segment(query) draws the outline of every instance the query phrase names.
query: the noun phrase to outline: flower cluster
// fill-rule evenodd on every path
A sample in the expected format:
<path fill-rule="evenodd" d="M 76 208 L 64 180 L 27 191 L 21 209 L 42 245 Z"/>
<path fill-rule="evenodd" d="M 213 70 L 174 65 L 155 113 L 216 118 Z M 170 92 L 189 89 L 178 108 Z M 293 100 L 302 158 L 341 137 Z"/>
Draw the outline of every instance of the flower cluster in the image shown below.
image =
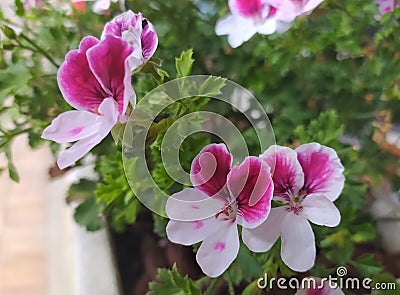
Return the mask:
<path fill-rule="evenodd" d="M 196 257 L 199 264 L 205 274 L 212 277 L 220 276 L 236 258 L 240 246 L 237 225 L 242 225 L 242 238 L 245 245 L 254 252 L 264 252 L 269 250 L 281 236 L 281 256 L 284 263 L 292 269 L 298 271 L 307 271 L 314 265 L 316 252 L 314 235 L 309 221 L 315 224 L 333 227 L 340 223 L 340 212 L 333 203 L 341 193 L 344 184 L 343 167 L 335 151 L 317 143 L 303 144 L 295 150 L 286 147 L 272 146 L 259 157 L 247 157 L 242 163 L 231 168 L 232 156 L 223 144 L 212 144 L 204 148 L 194 160 L 191 169 L 191 181 L 195 188 L 188 188 L 171 196 L 166 203 L 166 212 L 170 220 L 167 227 L 168 238 L 173 242 L 185 245 L 191 245 L 202 241 Z M 271 199 L 279 205 L 271 209 Z"/>
<path fill-rule="evenodd" d="M 73 50 L 68 53 L 58 72 L 57 78 L 60 90 L 65 100 L 76 109 L 60 114 L 43 132 L 42 137 L 59 143 L 77 142 L 68 149 L 60 154 L 57 163 L 61 169 L 72 165 L 106 137 L 116 123 L 126 121 L 129 108 L 129 103 L 134 109 L 136 96 L 131 84 L 131 72 L 140 67 L 151 58 L 156 49 L 158 41 L 154 26 L 140 14 L 129 11 L 115 18 L 105 26 L 100 40 L 92 36 L 84 37 L 77 50 Z"/>
<path fill-rule="evenodd" d="M 257 33 L 265 35 L 271 34 L 275 32 L 282 33 L 290 28 L 292 21 L 298 16 L 311 13 L 323 0 L 229 0 L 229 8 L 232 13 L 217 22 L 215 30 L 217 35 L 228 35 L 228 42 L 234 49 L 248 40 Z"/>

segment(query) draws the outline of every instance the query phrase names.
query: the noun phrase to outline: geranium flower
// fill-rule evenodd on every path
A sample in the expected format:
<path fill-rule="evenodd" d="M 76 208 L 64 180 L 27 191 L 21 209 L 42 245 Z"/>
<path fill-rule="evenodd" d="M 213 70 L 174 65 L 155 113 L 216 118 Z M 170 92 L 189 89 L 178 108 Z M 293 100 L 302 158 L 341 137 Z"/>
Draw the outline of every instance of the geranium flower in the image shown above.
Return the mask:
<path fill-rule="evenodd" d="M 254 35 L 257 33 L 265 35 L 274 33 L 277 29 L 277 25 L 275 16 L 276 12 L 275 7 L 269 5 L 263 0 L 228 0 L 229 7 L 232 14 L 230 14 L 217 22 L 215 30 L 217 35 L 228 35 L 228 42 L 234 49 L 250 39 Z"/>
<path fill-rule="evenodd" d="M 376 16 L 376 19 L 380 19 L 381 16 L 387 13 L 392 12 L 395 8 L 395 6 L 399 6 L 400 4 L 400 3 L 396 4 L 395 5 L 395 0 L 375 0 L 379 7 L 379 15 Z"/>
<path fill-rule="evenodd" d="M 270 147 L 261 157 L 266 163 L 275 163 L 275 169 L 273 173 L 274 191 L 274 198 L 283 206 L 272 208 L 268 219 L 256 229 L 243 229 L 243 240 L 250 250 L 257 252 L 266 252 L 272 247 L 279 237 L 281 237 L 281 256 L 283 261 L 287 266 L 296 271 L 307 271 L 314 265 L 316 253 L 314 234 L 309 221 L 315 224 L 333 227 L 338 225 L 340 221 L 340 212 L 333 203 L 339 196 L 344 186 L 343 166 L 334 150 L 316 143 L 303 144 L 295 150 L 286 147 L 274 146 Z"/>
<path fill-rule="evenodd" d="M 61 169 L 70 166 L 82 157 L 105 138 L 112 128 L 118 121 L 122 122 L 126 121 L 126 113 L 129 100 L 134 106 L 135 102 L 135 94 L 131 84 L 131 71 L 126 60 L 134 50 L 127 43 L 119 38 L 109 35 L 100 41 L 94 37 L 85 37 L 81 42 L 78 50 L 72 50 L 67 54 L 64 62 L 59 69 L 57 79 L 63 97 L 71 106 L 77 109 L 60 114 L 43 132 L 42 138 L 51 140 L 58 143 L 77 142 L 68 149 L 60 154 L 57 163 Z"/>
<path fill-rule="evenodd" d="M 139 67 L 149 60 L 153 56 L 158 44 L 158 37 L 154 26 L 140 13 L 136 14 L 130 10 L 119 15 L 105 25 L 101 38 L 103 39 L 108 35 L 112 35 L 122 39 L 132 46 L 133 51 L 129 59 L 130 68 L 134 69 Z"/>
<path fill-rule="evenodd" d="M 234 49 L 248 40 L 257 33 L 267 35 L 274 33 L 274 32 L 283 33 L 291 27 L 291 23 L 297 16 L 309 13 L 324 0 L 229 0 L 228 4 L 230 8 L 231 14 L 216 23 L 216 35 L 228 35 L 228 42 Z"/>
<path fill-rule="evenodd" d="M 191 173 L 191 181 L 196 188 L 187 188 L 169 197 L 166 206 L 167 215 L 171 219 L 166 227 L 167 236 L 172 242 L 185 245 L 190 245 L 203 241 L 196 255 L 197 261 L 205 274 L 211 277 L 215 277 L 221 275 L 235 259 L 239 250 L 238 224 L 245 228 L 253 228 L 264 222 L 269 213 L 273 190 L 269 167 L 258 157 L 247 157 L 242 163 L 231 168 L 232 156 L 227 150 L 225 144 L 211 144 L 203 149 L 192 162 Z"/>

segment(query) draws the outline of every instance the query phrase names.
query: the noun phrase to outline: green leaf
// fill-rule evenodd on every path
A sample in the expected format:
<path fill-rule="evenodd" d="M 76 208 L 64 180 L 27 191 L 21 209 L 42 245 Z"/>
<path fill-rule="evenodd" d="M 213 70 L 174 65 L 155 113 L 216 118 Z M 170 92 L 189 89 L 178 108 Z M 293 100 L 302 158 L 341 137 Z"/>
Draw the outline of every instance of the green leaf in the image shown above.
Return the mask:
<path fill-rule="evenodd" d="M 88 198 L 83 202 L 75 209 L 74 218 L 77 223 L 84 227 L 89 231 L 94 231 L 98 230 L 103 226 L 103 222 L 99 216 L 99 212 L 97 203 L 94 196 Z"/>
<path fill-rule="evenodd" d="M 189 49 L 189 50 L 182 52 L 181 56 L 178 58 L 176 58 L 176 62 L 175 62 L 177 73 L 177 77 L 179 78 L 189 76 L 191 72 L 192 66 L 194 62 L 194 60 L 192 57 L 193 53 L 193 49 Z"/>
<path fill-rule="evenodd" d="M 80 179 L 78 183 L 74 183 L 69 187 L 67 200 L 69 201 L 78 200 L 84 200 L 92 196 L 97 184 L 96 182 L 90 180 L 84 179 Z"/>
<path fill-rule="evenodd" d="M 201 292 L 196 285 L 195 282 L 188 278 L 188 276 L 183 277 L 179 272 L 175 264 L 173 265 L 172 270 L 164 269 L 158 269 L 157 282 L 150 282 L 149 287 L 150 291 L 146 295 L 201 295 Z"/>
<path fill-rule="evenodd" d="M 363 277 L 369 277 L 372 275 L 381 273 L 381 272 L 383 268 L 376 260 L 373 254 L 366 254 L 351 262 L 351 263 Z"/>
<path fill-rule="evenodd" d="M 257 280 L 251 283 L 243 290 L 242 295 L 258 295 L 262 294 L 262 290 L 258 287 L 257 282 Z"/>
<path fill-rule="evenodd" d="M 213 77 L 211 76 L 200 86 L 199 91 L 199 95 L 210 96 L 214 96 L 218 95 L 222 93 L 221 90 L 226 84 L 227 79 L 226 78 L 218 77 Z"/>
<path fill-rule="evenodd" d="M 263 275 L 263 269 L 261 265 L 257 260 L 251 253 L 247 248 L 242 246 L 239 251 L 238 255 L 236 259 L 232 264 L 229 269 L 233 283 L 236 285 L 240 283 L 240 282 L 244 280 L 249 282 Z"/>
<path fill-rule="evenodd" d="M 12 155 L 11 152 L 10 148 L 7 148 L 5 152 L 6 157 L 8 161 L 8 168 L 9 176 L 13 181 L 18 182 L 19 182 L 20 178 L 15 166 L 13 163 Z"/>
<path fill-rule="evenodd" d="M 5 36 L 10 39 L 16 39 L 17 37 L 16 33 L 15 32 L 11 27 L 7 26 L 2 26 L 1 29 Z"/>

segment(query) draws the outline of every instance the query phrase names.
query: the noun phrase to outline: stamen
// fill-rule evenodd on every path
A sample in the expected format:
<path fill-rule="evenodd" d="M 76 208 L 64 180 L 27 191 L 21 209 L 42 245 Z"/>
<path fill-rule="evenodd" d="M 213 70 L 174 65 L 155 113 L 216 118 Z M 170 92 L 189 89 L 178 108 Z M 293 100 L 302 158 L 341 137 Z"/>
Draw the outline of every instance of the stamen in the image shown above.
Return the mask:
<path fill-rule="evenodd" d="M 97 115 L 101 116 L 102 115 L 99 111 L 97 107 L 96 106 L 93 110 L 93 112 Z"/>

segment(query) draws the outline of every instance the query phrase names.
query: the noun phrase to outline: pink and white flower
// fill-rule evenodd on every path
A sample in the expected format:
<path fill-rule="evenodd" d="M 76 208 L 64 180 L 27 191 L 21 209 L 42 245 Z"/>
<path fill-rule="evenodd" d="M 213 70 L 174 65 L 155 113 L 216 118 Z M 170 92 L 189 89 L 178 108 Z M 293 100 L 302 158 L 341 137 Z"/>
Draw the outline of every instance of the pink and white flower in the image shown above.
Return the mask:
<path fill-rule="evenodd" d="M 324 0 L 230 0 L 228 2 L 231 14 L 222 19 L 217 22 L 215 30 L 217 35 L 228 35 L 228 42 L 234 49 L 248 40 L 257 33 L 264 35 L 268 35 L 277 32 L 282 33 L 289 29 L 293 20 L 298 16 L 305 14 L 311 13 L 313 9 L 319 5 Z"/>
<path fill-rule="evenodd" d="M 86 37 L 81 41 L 79 49 L 70 51 L 67 55 L 64 62 L 59 69 L 57 79 L 63 97 L 71 106 L 77 109 L 60 114 L 43 132 L 42 137 L 59 143 L 77 142 L 68 149 L 60 154 L 57 163 L 61 169 L 72 165 L 106 137 L 114 125 L 118 122 L 124 122 L 127 118 L 126 113 L 129 101 L 135 105 L 135 93 L 131 84 L 131 70 L 126 59 L 132 54 L 133 48 L 121 39 L 110 35 L 100 41 L 94 37 Z"/>
<path fill-rule="evenodd" d="M 394 9 L 400 5 L 400 2 L 396 3 L 396 1 L 394 0 L 375 0 L 379 7 L 379 15 L 376 16 L 376 19 L 378 19 L 383 15 L 387 13 L 392 12 Z"/>
<path fill-rule="evenodd" d="M 238 224 L 245 228 L 254 228 L 266 220 L 270 210 L 273 188 L 269 167 L 258 157 L 246 157 L 242 163 L 231 168 L 232 156 L 227 150 L 225 144 L 211 144 L 203 149 L 192 162 L 191 173 L 191 181 L 195 188 L 187 188 L 169 197 L 166 206 L 166 212 L 170 220 L 166 228 L 167 236 L 172 242 L 185 245 L 190 245 L 203 241 L 196 255 L 197 261 L 204 273 L 211 277 L 216 277 L 222 274 L 236 258 L 240 245 L 237 228 Z"/>
<path fill-rule="evenodd" d="M 314 234 L 309 221 L 315 224 L 333 227 L 338 225 L 340 221 L 340 212 L 333 203 L 339 196 L 344 185 L 343 167 L 335 151 L 328 147 L 315 143 L 303 144 L 295 150 L 286 147 L 272 146 L 260 156 L 267 164 L 272 163 L 276 165 L 273 173 L 274 191 L 274 200 L 281 202 L 282 206 L 272 208 L 268 219 L 256 229 L 243 229 L 242 234 L 244 243 L 254 252 L 264 252 L 269 250 L 281 236 L 281 256 L 283 261 L 287 266 L 296 271 L 307 271 L 314 265 L 316 253 Z"/>
<path fill-rule="evenodd" d="M 134 49 L 129 59 L 129 64 L 132 69 L 135 69 L 141 66 L 153 56 L 158 44 L 158 37 L 154 25 L 150 22 L 140 13 L 136 14 L 130 10 L 119 15 L 105 25 L 101 38 L 103 39 L 108 35 L 112 35 L 116 37 L 121 38 L 129 44 Z"/>
<path fill-rule="evenodd" d="M 230 0 L 228 2 L 231 14 L 222 19 L 217 22 L 215 30 L 217 35 L 228 35 L 228 43 L 234 48 L 238 47 L 257 33 L 265 35 L 274 33 L 277 29 L 277 24 L 275 16 L 276 12 L 275 7 L 268 5 L 265 0 Z"/>

